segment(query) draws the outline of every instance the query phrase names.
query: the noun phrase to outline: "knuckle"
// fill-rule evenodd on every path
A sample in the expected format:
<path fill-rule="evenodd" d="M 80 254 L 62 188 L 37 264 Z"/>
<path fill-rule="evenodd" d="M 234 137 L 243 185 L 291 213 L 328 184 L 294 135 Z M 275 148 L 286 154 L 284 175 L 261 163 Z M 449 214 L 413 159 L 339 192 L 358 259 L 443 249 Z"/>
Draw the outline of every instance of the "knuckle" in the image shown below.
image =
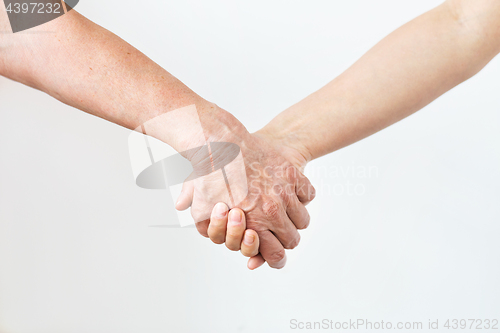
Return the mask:
<path fill-rule="evenodd" d="M 255 231 L 258 233 L 263 232 L 269 229 L 267 225 L 264 223 L 260 221 L 247 221 L 247 229 L 250 229 Z"/>
<path fill-rule="evenodd" d="M 300 241 L 300 235 L 297 236 L 297 237 L 288 242 L 287 247 L 285 248 L 289 249 L 293 249 L 297 247 L 299 245 Z"/>
<path fill-rule="evenodd" d="M 316 196 L 316 190 L 312 184 L 310 184 L 308 185 L 309 189 L 309 201 L 315 200 L 314 199 Z"/>
<path fill-rule="evenodd" d="M 279 216 L 280 211 L 278 203 L 274 200 L 270 199 L 263 204 L 262 208 L 264 213 L 268 218 L 275 219 Z"/>
<path fill-rule="evenodd" d="M 281 261 L 285 258 L 286 254 L 284 249 L 280 249 L 280 250 L 272 252 L 269 256 L 268 258 L 265 258 L 268 262 L 273 263 L 277 263 Z"/>
<path fill-rule="evenodd" d="M 298 245 L 299 247 L 300 239 L 300 235 L 299 235 L 291 242 L 292 243 L 288 245 L 290 245 L 290 250 L 295 249 Z"/>
<path fill-rule="evenodd" d="M 310 222 L 310 216 L 308 213 L 304 218 L 304 219 L 298 228 L 300 230 L 306 229 L 309 226 Z"/>

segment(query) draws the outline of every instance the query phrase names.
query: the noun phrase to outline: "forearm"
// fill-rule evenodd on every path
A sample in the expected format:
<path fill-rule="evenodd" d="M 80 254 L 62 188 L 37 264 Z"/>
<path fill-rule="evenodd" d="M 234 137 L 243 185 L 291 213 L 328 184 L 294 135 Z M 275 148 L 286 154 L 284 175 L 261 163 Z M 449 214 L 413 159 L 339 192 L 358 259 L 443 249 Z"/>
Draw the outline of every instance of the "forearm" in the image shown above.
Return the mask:
<path fill-rule="evenodd" d="M 114 34 L 88 20 L 73 10 L 67 14 L 42 26 L 31 29 L 29 33 L 7 34 L 0 35 L 0 74 L 45 92 L 67 104 L 130 129 L 135 129 L 147 121 L 167 112 L 191 105 L 195 105 L 199 112 L 213 112 L 215 108 L 146 56 Z M 164 129 L 157 137 L 171 144 L 180 130 L 192 140 L 193 133 L 188 133 L 188 129 L 181 129 L 176 126 Z M 180 150 L 191 145 L 178 145 Z M 41 33 L 49 30 L 52 33 Z M 174 125 L 173 119 L 169 124 Z"/>
<path fill-rule="evenodd" d="M 344 147 L 368 136 L 406 117 L 420 109 L 450 89 L 474 75 L 482 68 L 499 52 L 500 36 L 499 2 L 493 0 L 465 1 L 450 1 L 419 17 L 395 31 L 379 43 L 343 74 L 318 91 L 282 113 L 263 129 L 262 132 L 295 146 L 308 160 L 316 158 Z"/>

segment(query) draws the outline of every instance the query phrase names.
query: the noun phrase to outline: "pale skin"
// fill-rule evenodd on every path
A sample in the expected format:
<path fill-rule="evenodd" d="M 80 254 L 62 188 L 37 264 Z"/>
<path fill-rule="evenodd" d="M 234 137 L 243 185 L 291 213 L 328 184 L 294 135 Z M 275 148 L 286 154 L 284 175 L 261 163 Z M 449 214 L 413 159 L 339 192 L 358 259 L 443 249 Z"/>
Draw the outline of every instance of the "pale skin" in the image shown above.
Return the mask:
<path fill-rule="evenodd" d="M 256 134 L 288 147 L 294 152 L 299 165 L 303 167 L 310 161 L 340 149 L 369 136 L 416 112 L 452 88 L 473 76 L 500 52 L 500 0 L 448 0 L 441 5 L 413 20 L 395 31 L 381 41 L 345 72 L 321 89 L 283 112 Z M 209 236 L 217 243 L 223 237 L 224 229 L 218 222 Z M 254 269 L 264 263 L 263 257 L 257 256 L 249 260 L 248 267 Z"/>

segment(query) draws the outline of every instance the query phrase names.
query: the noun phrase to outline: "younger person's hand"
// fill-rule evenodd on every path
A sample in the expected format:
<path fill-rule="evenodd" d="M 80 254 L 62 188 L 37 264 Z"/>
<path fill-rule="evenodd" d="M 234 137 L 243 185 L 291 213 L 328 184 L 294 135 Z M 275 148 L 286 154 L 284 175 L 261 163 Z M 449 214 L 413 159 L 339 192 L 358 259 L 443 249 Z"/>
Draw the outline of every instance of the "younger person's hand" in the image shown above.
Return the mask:
<path fill-rule="evenodd" d="M 240 251 L 244 256 L 249 257 L 248 268 L 252 270 L 262 265 L 265 261 L 259 254 L 259 238 L 256 231 L 250 229 L 246 229 L 246 220 L 244 212 L 238 208 L 234 208 L 229 211 L 228 206 L 224 203 L 217 203 L 212 212 L 207 232 L 209 237 L 214 243 L 219 244 L 225 243 L 228 249 L 234 251 Z"/>

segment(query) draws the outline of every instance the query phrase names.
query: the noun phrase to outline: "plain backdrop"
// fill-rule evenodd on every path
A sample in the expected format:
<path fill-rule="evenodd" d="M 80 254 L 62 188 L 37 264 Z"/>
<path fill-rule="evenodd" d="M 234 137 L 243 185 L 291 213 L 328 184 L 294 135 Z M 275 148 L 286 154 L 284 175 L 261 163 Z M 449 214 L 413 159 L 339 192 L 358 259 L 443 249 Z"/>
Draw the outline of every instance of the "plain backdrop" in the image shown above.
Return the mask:
<path fill-rule="evenodd" d="M 176 216 L 168 191 L 143 190 L 135 185 L 128 155 L 127 130 L 67 106 L 42 93 L 0 77 L 0 333 L 289 332 L 291 319 L 306 321 L 362 319 L 397 322 L 438 320 L 441 326 L 446 319 L 500 319 L 500 112 L 500 59 L 493 60 L 482 72 L 409 118 L 369 138 L 310 164 L 307 171 L 320 195 L 309 207 L 312 221 L 297 249 L 288 252 L 288 266 L 280 271 L 264 267 L 252 272 L 247 269 L 245 258 L 198 235 L 194 228 L 154 228 L 150 225 L 172 224 Z M 281 112 L 336 77 L 383 37 L 406 22 L 441 3 L 437 0 L 263 1 L 89 1 L 80 2 L 76 9 L 93 21 L 109 29 L 145 53 L 203 97 L 232 112 L 253 132 Z"/>

